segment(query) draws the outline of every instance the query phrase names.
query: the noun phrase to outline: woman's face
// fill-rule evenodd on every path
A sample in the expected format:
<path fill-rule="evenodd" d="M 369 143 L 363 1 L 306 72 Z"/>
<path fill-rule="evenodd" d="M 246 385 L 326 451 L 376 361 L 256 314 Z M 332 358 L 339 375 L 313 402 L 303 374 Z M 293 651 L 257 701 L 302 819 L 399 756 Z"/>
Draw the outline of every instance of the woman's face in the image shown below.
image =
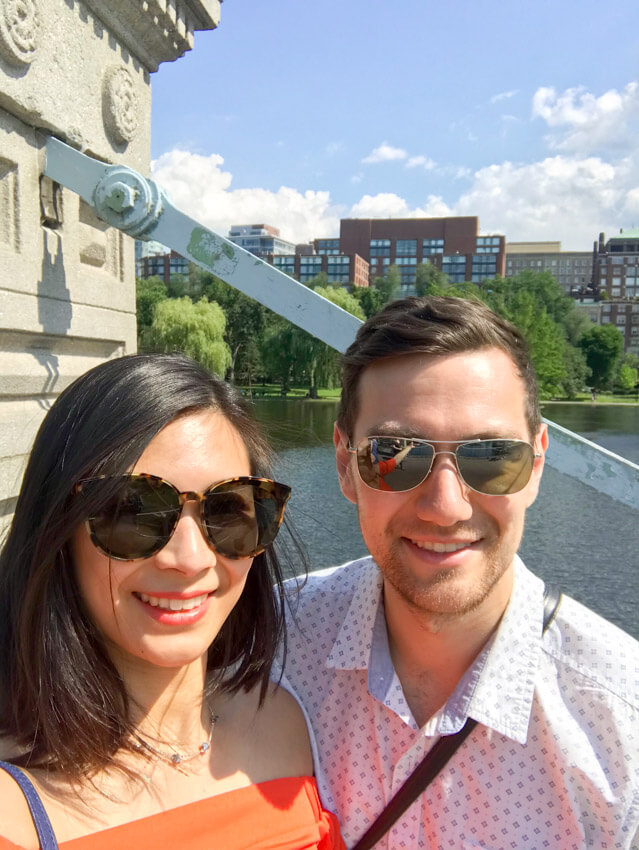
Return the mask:
<path fill-rule="evenodd" d="M 145 559 L 124 562 L 110 559 L 94 546 L 84 525 L 76 531 L 73 540 L 73 558 L 79 590 L 90 616 L 103 636 L 112 659 L 118 667 L 140 662 L 170 668 L 181 667 L 203 657 L 241 595 L 253 558 L 232 560 L 218 554 L 210 547 L 201 530 L 198 502 L 188 500 L 170 540 L 160 551 Z M 166 426 L 147 446 L 132 471 L 165 478 L 180 491 L 203 492 L 221 480 L 251 474 L 248 451 L 238 433 L 218 411 L 206 411 L 178 419 Z"/>

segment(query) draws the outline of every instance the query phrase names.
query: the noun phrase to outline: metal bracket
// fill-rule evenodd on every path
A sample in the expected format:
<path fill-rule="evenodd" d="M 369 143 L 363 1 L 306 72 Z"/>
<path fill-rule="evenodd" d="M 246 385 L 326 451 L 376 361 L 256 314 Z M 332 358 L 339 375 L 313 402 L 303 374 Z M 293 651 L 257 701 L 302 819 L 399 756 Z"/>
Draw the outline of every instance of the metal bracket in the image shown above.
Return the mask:
<path fill-rule="evenodd" d="M 109 166 L 85 155 L 51 136 L 47 141 L 45 175 L 74 191 L 95 209 L 96 214 L 108 223 L 139 239 L 156 240 L 168 246 L 181 255 L 215 274 L 223 280 L 337 350 L 342 351 L 350 344 L 361 322 L 349 313 L 293 279 L 284 273 L 177 210 L 155 182 L 124 166 Z"/>

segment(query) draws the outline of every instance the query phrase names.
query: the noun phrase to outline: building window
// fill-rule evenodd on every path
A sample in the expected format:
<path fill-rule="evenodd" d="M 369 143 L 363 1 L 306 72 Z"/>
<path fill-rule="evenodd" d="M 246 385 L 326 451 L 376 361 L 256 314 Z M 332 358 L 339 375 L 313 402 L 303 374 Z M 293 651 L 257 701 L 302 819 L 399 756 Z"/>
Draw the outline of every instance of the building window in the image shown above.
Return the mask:
<path fill-rule="evenodd" d="M 444 239 L 424 239 L 422 243 L 422 251 L 423 255 L 443 254 L 444 248 Z"/>
<path fill-rule="evenodd" d="M 390 257 L 390 239 L 378 239 L 374 240 L 370 240 L 370 257 Z"/>
<path fill-rule="evenodd" d="M 409 257 L 415 257 L 417 253 L 417 242 L 416 238 L 411 240 L 397 240 L 396 242 L 395 251 L 396 255 L 401 255 Z"/>

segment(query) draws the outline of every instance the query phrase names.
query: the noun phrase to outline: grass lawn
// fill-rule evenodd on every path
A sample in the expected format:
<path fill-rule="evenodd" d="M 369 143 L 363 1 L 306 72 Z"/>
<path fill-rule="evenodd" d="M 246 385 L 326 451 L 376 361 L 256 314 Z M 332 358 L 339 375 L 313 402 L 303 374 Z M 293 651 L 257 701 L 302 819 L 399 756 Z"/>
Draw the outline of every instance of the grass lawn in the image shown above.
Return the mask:
<path fill-rule="evenodd" d="M 597 395 L 596 401 L 592 402 L 590 393 L 581 393 L 574 399 L 562 399 L 542 400 L 542 404 L 580 403 L 597 404 L 628 404 L 635 405 L 639 404 L 639 399 L 635 393 L 627 395 L 614 395 L 610 393 L 601 393 Z M 281 398 L 281 388 L 279 384 L 259 384 L 250 386 L 238 386 L 245 396 L 251 395 L 253 399 L 266 398 Z M 324 388 L 318 388 L 318 400 L 339 400 L 341 391 L 339 387 L 330 389 Z M 291 399 L 308 399 L 308 387 L 292 387 L 285 397 Z"/>
<path fill-rule="evenodd" d="M 238 386 L 242 393 L 247 396 L 251 395 L 253 399 L 264 398 L 282 398 L 280 384 L 269 384 L 263 385 L 259 384 L 250 386 Z M 333 389 L 321 388 L 318 389 L 318 394 L 319 400 L 327 399 L 332 400 L 339 400 L 341 391 L 338 387 Z M 285 398 L 294 399 L 307 399 L 308 393 L 308 387 L 292 387 L 287 394 Z"/>
<path fill-rule="evenodd" d="M 568 403 L 608 404 L 628 404 L 635 405 L 639 404 L 639 399 L 636 393 L 625 395 L 615 395 L 611 393 L 598 393 L 596 399 L 593 403 L 590 393 L 581 393 L 574 399 L 561 399 L 543 400 L 541 404 Z"/>

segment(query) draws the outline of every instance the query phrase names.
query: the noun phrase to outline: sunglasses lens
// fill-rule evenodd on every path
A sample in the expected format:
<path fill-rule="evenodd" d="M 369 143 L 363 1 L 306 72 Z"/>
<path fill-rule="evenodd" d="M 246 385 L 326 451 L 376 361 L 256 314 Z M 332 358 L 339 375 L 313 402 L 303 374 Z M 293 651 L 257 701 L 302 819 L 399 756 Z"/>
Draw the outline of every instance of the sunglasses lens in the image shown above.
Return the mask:
<path fill-rule="evenodd" d="M 129 560 L 148 557 L 163 547 L 170 538 L 180 512 L 179 496 L 171 485 L 158 478 L 142 476 L 121 476 L 122 485 L 105 505 L 89 519 L 89 526 L 94 541 L 104 553 L 116 559 Z M 83 491 L 87 493 L 87 487 L 104 487 L 104 480 L 92 480 L 83 485 Z"/>
<path fill-rule="evenodd" d="M 524 442 L 499 439 L 469 443 L 459 446 L 456 453 L 459 471 L 464 480 L 473 490 L 488 495 L 506 495 L 518 492 L 529 482 L 534 462 L 534 452 L 531 446 Z"/>
<path fill-rule="evenodd" d="M 412 489 L 420 484 L 427 476 L 431 466 L 434 452 L 431 445 L 417 443 L 409 438 L 381 437 L 366 438 L 359 443 L 357 450 L 357 459 L 359 475 L 366 485 L 376 490 L 400 492 Z"/>
<path fill-rule="evenodd" d="M 215 550 L 224 556 L 234 559 L 252 557 L 259 553 L 276 538 L 282 519 L 286 503 L 290 495 L 290 487 L 267 480 L 246 478 L 224 483 L 214 488 L 206 494 L 203 511 L 203 517 L 208 536 Z"/>

